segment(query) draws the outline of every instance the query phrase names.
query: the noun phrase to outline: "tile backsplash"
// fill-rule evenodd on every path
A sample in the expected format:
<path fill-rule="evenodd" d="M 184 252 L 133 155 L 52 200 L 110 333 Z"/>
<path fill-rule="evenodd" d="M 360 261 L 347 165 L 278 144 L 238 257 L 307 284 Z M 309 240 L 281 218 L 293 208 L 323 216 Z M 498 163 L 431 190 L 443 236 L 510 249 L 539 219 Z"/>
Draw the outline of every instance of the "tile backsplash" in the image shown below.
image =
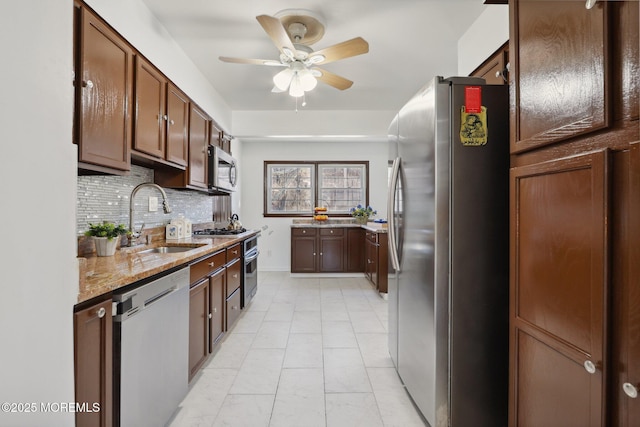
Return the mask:
<path fill-rule="evenodd" d="M 154 182 L 154 174 L 153 170 L 132 164 L 130 176 L 78 176 L 77 193 L 77 233 L 81 234 L 88 229 L 89 223 L 96 223 L 107 221 L 129 225 L 129 216 L 130 196 L 134 188 L 141 183 Z M 135 228 L 139 229 L 144 221 L 146 228 L 162 226 L 170 222 L 171 218 L 176 218 L 181 214 L 195 223 L 208 222 L 212 221 L 214 207 L 219 197 L 230 197 L 228 196 L 210 196 L 196 192 L 165 189 L 172 212 L 166 215 L 162 208 L 162 194 L 155 188 L 144 188 L 136 193 L 134 208 Z M 149 196 L 158 197 L 158 210 L 154 212 L 149 212 Z"/>

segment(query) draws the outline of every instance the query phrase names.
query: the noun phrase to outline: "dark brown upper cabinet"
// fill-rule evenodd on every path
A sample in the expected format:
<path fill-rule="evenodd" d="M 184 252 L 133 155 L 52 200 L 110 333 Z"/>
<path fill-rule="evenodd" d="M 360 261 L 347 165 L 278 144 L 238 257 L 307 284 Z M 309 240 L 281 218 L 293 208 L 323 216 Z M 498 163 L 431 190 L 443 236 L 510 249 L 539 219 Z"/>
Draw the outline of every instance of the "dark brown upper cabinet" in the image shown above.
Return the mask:
<path fill-rule="evenodd" d="M 609 57 L 610 53 L 608 15 L 609 5 L 601 0 L 591 9 L 586 9 L 584 1 L 554 1 L 551 8 L 549 2 L 536 0 L 515 0 L 510 2 L 510 62 L 512 115 L 511 120 L 511 151 L 515 153 L 550 144 L 603 129 L 610 125 L 610 98 L 608 94 L 610 75 Z"/>
<path fill-rule="evenodd" d="M 187 166 L 188 156 L 188 125 L 189 99 L 176 87 L 157 69 L 142 57 L 139 54 L 136 58 L 135 100 L 136 98 L 135 131 L 133 143 L 133 156 L 147 158 L 149 156 L 175 164 L 183 167 Z"/>
<path fill-rule="evenodd" d="M 76 4 L 74 9 L 76 13 L 76 70 L 75 77 L 76 103 L 74 128 L 76 133 L 75 141 L 78 145 L 79 169 L 107 173 L 123 174 L 130 170 L 131 123 L 133 92 L 133 66 L 134 58 L 133 49 L 114 31 L 102 20 L 85 7 Z"/>

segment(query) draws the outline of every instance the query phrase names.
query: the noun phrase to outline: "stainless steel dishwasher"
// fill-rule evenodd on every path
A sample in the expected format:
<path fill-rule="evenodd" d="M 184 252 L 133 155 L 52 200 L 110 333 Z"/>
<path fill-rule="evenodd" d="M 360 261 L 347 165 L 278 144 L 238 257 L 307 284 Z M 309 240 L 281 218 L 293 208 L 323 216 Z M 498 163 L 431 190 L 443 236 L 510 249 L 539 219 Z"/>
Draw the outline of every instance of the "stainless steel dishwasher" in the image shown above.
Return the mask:
<path fill-rule="evenodd" d="M 117 305 L 117 313 L 114 318 L 114 424 L 124 427 L 161 426 L 166 424 L 188 391 L 188 346 L 189 268 L 184 268 L 130 290 L 114 294 L 114 301 Z"/>

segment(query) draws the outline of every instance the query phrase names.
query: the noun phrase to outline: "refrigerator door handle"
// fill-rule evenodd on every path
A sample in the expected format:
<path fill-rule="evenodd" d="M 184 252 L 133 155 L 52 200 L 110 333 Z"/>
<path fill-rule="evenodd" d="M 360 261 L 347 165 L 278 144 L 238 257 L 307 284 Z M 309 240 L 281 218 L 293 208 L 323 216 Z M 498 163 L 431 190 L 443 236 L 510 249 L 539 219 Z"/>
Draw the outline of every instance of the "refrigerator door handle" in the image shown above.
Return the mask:
<path fill-rule="evenodd" d="M 396 193 L 399 176 L 399 172 L 401 160 L 400 157 L 396 157 L 393 162 L 388 197 L 388 229 L 389 237 L 388 242 L 391 258 L 392 265 L 396 272 L 400 272 L 400 269 L 398 253 L 398 249 L 396 245 L 395 212 L 394 213 L 396 198 Z"/>

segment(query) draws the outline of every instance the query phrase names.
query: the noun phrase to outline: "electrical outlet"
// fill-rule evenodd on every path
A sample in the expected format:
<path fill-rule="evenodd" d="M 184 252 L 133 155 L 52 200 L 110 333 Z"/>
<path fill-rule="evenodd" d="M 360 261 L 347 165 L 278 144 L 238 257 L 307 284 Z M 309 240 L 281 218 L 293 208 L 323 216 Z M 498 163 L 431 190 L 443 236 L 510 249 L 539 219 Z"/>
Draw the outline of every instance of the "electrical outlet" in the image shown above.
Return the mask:
<path fill-rule="evenodd" d="M 158 198 L 154 196 L 150 196 L 149 199 L 149 209 L 148 207 L 149 212 L 157 212 L 158 210 Z"/>

